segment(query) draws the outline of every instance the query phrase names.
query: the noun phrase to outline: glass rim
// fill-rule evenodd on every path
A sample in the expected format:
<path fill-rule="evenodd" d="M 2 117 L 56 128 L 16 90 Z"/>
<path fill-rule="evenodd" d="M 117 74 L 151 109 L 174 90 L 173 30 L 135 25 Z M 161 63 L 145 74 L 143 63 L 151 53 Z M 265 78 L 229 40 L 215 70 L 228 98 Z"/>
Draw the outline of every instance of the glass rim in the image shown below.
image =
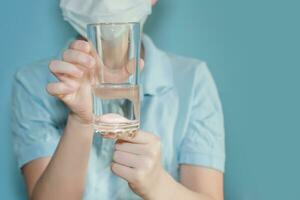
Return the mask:
<path fill-rule="evenodd" d="M 139 22 L 100 22 L 96 23 L 91 23 L 87 24 L 87 27 L 91 26 L 95 26 L 110 25 L 138 25 L 141 23 Z"/>

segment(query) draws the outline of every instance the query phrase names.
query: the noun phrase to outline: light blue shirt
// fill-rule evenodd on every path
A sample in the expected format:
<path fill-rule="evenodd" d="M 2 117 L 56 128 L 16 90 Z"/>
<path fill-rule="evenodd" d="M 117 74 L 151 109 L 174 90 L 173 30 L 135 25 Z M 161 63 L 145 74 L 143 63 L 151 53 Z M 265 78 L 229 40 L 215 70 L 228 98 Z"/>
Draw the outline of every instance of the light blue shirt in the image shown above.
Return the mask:
<path fill-rule="evenodd" d="M 224 172 L 225 155 L 224 146 L 224 130 L 222 109 L 215 84 L 206 64 L 199 60 L 176 56 L 157 49 L 149 37 L 143 36 L 143 43 L 145 50 L 145 67 L 141 75 L 141 90 L 142 94 L 141 113 L 141 129 L 160 136 L 162 145 L 162 165 L 177 181 L 179 177 L 179 164 L 188 164 L 207 167 Z M 14 147 L 19 167 L 37 158 L 53 155 L 65 127 L 68 111 L 64 104 L 57 99 L 47 94 L 45 88 L 48 83 L 56 80 L 48 69 L 49 60 L 45 60 L 23 68 L 16 74 L 13 95 L 13 116 L 12 123 L 14 143 Z M 130 189 L 126 182 L 112 173 L 110 167 L 113 150 L 113 141 L 95 135 L 89 161 L 88 173 L 86 178 L 85 199 L 140 199 Z"/>

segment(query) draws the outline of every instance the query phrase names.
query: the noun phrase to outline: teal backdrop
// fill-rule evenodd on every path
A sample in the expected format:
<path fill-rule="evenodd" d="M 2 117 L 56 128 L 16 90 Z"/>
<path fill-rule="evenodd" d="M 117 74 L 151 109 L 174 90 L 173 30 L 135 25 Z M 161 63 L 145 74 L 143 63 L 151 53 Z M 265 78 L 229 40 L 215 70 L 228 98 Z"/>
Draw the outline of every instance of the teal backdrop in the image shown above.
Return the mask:
<path fill-rule="evenodd" d="M 295 200 L 300 199 L 299 181 L 300 177 L 300 105 L 300 61 L 300 11 L 300 2 L 296 0 L 253 0 L 249 1 L 237 0 L 218 1 L 212 0 L 160 0 L 156 6 L 144 30 L 154 39 L 158 47 L 171 52 L 201 59 L 207 61 L 217 83 L 224 108 L 226 128 L 226 152 L 227 156 L 225 180 L 225 194 L 226 200 Z M 0 194 L 0 199 L 9 200 L 26 199 L 25 187 L 13 154 L 10 127 L 10 110 L 12 77 L 17 69 L 25 65 L 57 54 L 65 44 L 75 33 L 69 25 L 62 20 L 57 1 L 49 0 L 45 1 L 31 0 L 23 1 L 12 0 L 1 2 L 0 11 L 0 93 Z"/>

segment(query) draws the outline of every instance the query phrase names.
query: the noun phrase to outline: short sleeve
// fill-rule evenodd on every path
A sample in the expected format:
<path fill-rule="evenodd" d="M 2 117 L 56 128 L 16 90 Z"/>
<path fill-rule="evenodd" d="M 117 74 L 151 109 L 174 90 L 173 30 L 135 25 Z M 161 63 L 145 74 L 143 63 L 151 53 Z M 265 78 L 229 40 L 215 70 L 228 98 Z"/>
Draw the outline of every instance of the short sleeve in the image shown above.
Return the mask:
<path fill-rule="evenodd" d="M 16 155 L 18 166 L 21 168 L 24 164 L 41 157 L 45 157 L 53 155 L 59 140 L 60 136 L 58 127 L 56 127 L 49 110 L 49 103 L 43 81 L 39 81 L 44 78 L 42 78 L 33 73 L 29 75 L 26 73 L 20 72 L 16 74 L 13 87 L 12 102 L 12 128 L 14 151 Z"/>
<path fill-rule="evenodd" d="M 188 127 L 179 149 L 179 163 L 184 164 L 189 164 L 202 166 L 218 170 L 224 172 L 225 159 L 224 124 L 222 108 L 215 83 L 205 63 L 198 66 L 194 77 L 193 89 L 190 106 L 190 113 L 188 123 Z"/>

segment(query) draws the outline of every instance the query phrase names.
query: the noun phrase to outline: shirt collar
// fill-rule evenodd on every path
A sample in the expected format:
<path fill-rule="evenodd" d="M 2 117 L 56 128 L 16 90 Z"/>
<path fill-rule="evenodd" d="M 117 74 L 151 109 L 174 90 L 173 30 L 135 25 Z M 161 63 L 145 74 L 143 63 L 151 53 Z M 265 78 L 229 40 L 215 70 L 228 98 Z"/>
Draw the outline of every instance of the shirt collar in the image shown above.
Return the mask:
<path fill-rule="evenodd" d="M 142 91 L 144 95 L 157 95 L 165 92 L 173 87 L 173 74 L 170 62 L 165 53 L 158 49 L 147 35 L 144 34 L 142 40 L 144 48 L 144 53 L 145 57 L 144 58 L 145 65 L 143 70 L 141 73 L 141 79 Z"/>

